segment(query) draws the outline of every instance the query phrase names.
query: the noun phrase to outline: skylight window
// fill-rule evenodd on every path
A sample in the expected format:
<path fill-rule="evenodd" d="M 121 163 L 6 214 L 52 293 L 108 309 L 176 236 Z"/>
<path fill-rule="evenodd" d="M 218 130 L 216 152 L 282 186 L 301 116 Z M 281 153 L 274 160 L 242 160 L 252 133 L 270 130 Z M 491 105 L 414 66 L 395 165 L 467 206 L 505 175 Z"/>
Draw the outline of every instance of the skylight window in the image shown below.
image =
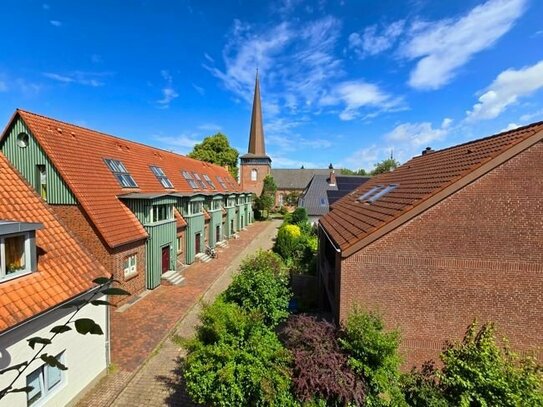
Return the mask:
<path fill-rule="evenodd" d="M 379 191 L 367 199 L 368 203 L 372 203 L 376 201 L 383 196 L 388 193 L 395 189 L 398 185 L 396 184 L 389 184 L 389 185 Z"/>
<path fill-rule="evenodd" d="M 196 179 L 198 184 L 201 185 L 202 189 L 207 189 L 207 185 L 202 180 L 199 174 L 195 173 L 193 173 L 195 179 Z"/>
<path fill-rule="evenodd" d="M 194 180 L 193 177 L 190 172 L 186 171 L 182 171 L 182 174 L 185 179 L 190 186 L 194 189 L 199 189 L 198 185 L 197 184 Z"/>
<path fill-rule="evenodd" d="M 173 184 L 171 182 L 160 167 L 156 166 L 150 166 L 151 171 L 152 171 L 164 188 L 174 188 Z"/>
<path fill-rule="evenodd" d="M 125 188 L 137 188 L 138 186 L 133 178 L 129 173 L 121 161 L 117 160 L 109 159 L 105 159 L 104 161 L 109 168 L 117 179 L 121 186 Z"/>
<path fill-rule="evenodd" d="M 373 195 L 383 188 L 385 187 L 383 185 L 379 185 L 372 188 L 368 191 L 359 197 L 357 200 L 362 202 L 366 201 Z"/>
<path fill-rule="evenodd" d="M 211 188 L 211 189 L 216 190 L 216 186 L 215 185 L 212 181 L 208 175 L 204 174 L 203 176 L 205 180 Z"/>
<path fill-rule="evenodd" d="M 221 176 L 216 176 L 217 179 L 219 183 L 224 190 L 228 190 L 228 188 L 224 180 Z"/>

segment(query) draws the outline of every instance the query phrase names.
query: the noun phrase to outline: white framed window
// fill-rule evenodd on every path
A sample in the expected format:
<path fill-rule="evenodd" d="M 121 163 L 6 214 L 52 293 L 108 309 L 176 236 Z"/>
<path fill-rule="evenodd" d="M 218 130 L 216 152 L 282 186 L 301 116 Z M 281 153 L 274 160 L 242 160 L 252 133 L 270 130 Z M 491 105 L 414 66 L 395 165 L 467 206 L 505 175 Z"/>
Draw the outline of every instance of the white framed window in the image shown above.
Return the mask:
<path fill-rule="evenodd" d="M 159 205 L 153 205 L 151 209 L 151 221 L 152 223 L 166 220 L 170 220 L 173 219 L 173 206 L 171 205 L 165 204 L 161 204 Z"/>
<path fill-rule="evenodd" d="M 190 214 L 198 214 L 203 212 L 203 203 L 202 201 L 198 201 L 196 202 L 190 202 Z"/>
<path fill-rule="evenodd" d="M 259 172 L 255 169 L 252 169 L 251 172 L 251 181 L 257 181 L 258 173 Z"/>
<path fill-rule="evenodd" d="M 177 252 L 181 252 L 182 250 L 182 236 L 178 236 L 177 239 Z"/>
<path fill-rule="evenodd" d="M 27 394 L 27 406 L 32 406 L 42 402 L 61 387 L 61 385 L 65 380 L 65 372 L 57 367 L 54 367 L 44 364 L 30 373 L 26 378 L 26 385 L 34 388 L 29 392 Z M 64 351 L 55 357 L 60 362 L 64 365 Z"/>
<path fill-rule="evenodd" d="M 135 275 L 137 272 L 137 256 L 138 255 L 135 254 L 128 256 L 124 259 L 123 265 L 124 275 L 125 278 L 128 277 Z"/>
<path fill-rule="evenodd" d="M 236 198 L 234 197 L 230 197 L 232 198 L 228 198 L 228 206 L 231 207 L 235 206 L 236 202 Z"/>
<path fill-rule="evenodd" d="M 30 253 L 31 255 L 31 242 L 29 233 L 23 233 L 14 235 L 0 236 L 0 280 L 9 279 L 32 271 Z"/>

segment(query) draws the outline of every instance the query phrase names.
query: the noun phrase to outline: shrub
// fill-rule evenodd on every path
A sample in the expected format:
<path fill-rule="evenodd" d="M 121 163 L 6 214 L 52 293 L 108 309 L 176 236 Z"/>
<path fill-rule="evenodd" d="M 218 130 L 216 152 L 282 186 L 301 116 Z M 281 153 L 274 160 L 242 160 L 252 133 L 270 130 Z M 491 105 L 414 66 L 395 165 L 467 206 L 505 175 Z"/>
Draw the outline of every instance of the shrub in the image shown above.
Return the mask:
<path fill-rule="evenodd" d="M 293 353 L 293 389 L 297 398 L 308 405 L 327 406 L 342 406 L 350 403 L 361 405 L 364 398 L 364 383 L 354 373 L 348 365 L 348 356 L 341 352 L 337 340 L 337 330 L 334 325 L 323 321 L 318 321 L 315 317 L 304 315 L 294 315 L 289 318 L 282 331 L 281 335 L 288 349 Z"/>
<path fill-rule="evenodd" d="M 445 396 L 450 404 L 465 406 L 530 406 L 543 405 L 543 367 L 539 365 L 531 358 L 520 359 L 505 346 L 501 348 L 496 344 L 494 326 L 490 323 L 483 325 L 478 331 L 477 323 L 473 322 L 469 327 L 462 342 L 458 343 L 448 343 L 440 356 L 443 363 L 442 371 L 437 373 L 444 390 Z"/>
<path fill-rule="evenodd" d="M 384 332 L 384 325 L 380 317 L 374 313 L 364 313 L 359 310 L 355 309 L 348 317 L 342 329 L 342 333 L 339 342 L 341 346 L 349 355 L 349 364 L 357 374 L 362 375 L 366 380 L 367 387 L 366 406 L 399 406 L 406 405 L 399 384 L 399 366 L 401 362 L 398 352 L 400 337 L 399 332 L 395 331 L 389 332 Z"/>
<path fill-rule="evenodd" d="M 443 390 L 436 376 L 436 369 L 431 361 L 423 364 L 420 370 L 413 368 L 410 373 L 402 375 L 401 380 L 401 385 L 407 404 L 414 407 L 446 407 L 449 405 L 443 394 Z"/>
<path fill-rule="evenodd" d="M 284 259 L 292 258 L 295 257 L 296 253 L 300 246 L 300 242 L 301 232 L 299 226 L 295 225 L 288 224 L 283 226 L 279 229 L 274 246 L 274 251 L 280 255 Z"/>
<path fill-rule="evenodd" d="M 307 223 L 308 221 L 308 217 L 306 209 L 302 207 L 297 207 L 292 214 L 291 223 L 296 224 Z"/>
<path fill-rule="evenodd" d="M 214 304 L 204 308 L 201 317 L 202 325 L 197 328 L 196 338 L 187 343 L 188 353 L 184 369 L 184 376 L 188 393 L 196 403 L 215 406 L 290 406 L 295 404 L 290 391 L 291 383 L 289 365 L 291 359 L 289 353 L 279 341 L 275 333 L 265 326 L 259 316 L 248 313 L 236 304 L 226 303 L 219 298 Z"/>
<path fill-rule="evenodd" d="M 272 252 L 260 251 L 253 256 L 248 258 L 241 264 L 239 274 L 235 275 L 231 284 L 223 294 L 225 300 L 240 305 L 244 310 L 260 313 L 265 323 L 272 327 L 288 316 L 288 305 L 292 295 L 289 286 L 288 275 L 280 257 Z"/>

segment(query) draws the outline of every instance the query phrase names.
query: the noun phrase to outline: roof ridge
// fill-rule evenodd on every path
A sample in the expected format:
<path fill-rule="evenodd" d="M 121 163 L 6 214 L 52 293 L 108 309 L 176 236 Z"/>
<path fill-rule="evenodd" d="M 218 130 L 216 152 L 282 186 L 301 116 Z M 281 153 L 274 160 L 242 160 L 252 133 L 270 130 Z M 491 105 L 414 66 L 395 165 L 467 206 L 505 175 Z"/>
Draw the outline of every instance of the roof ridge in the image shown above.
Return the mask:
<path fill-rule="evenodd" d="M 501 137 L 507 134 L 524 131 L 533 127 L 536 127 L 543 124 L 543 120 L 538 122 L 537 122 L 515 128 L 515 129 L 506 130 L 492 135 L 469 141 L 451 146 L 441 149 L 433 151 L 432 154 L 438 153 L 465 146 L 473 144 L 484 141 L 487 141 L 491 139 Z M 414 159 L 422 157 L 426 157 L 426 155 L 418 155 L 411 158 Z"/>
<path fill-rule="evenodd" d="M 102 136 L 121 141 L 134 144 L 162 152 L 194 161 L 201 162 L 206 162 L 206 163 L 220 168 L 224 168 L 222 166 L 204 161 L 195 159 L 186 155 L 181 154 L 161 148 L 149 145 L 139 141 L 136 141 L 106 133 L 86 127 L 61 120 L 43 115 L 38 113 L 31 112 L 17 107 L 16 112 L 18 113 L 23 112 L 23 113 L 39 117 L 48 120 L 60 123 L 64 125 L 78 128 L 87 131 L 94 133 L 97 133 Z"/>

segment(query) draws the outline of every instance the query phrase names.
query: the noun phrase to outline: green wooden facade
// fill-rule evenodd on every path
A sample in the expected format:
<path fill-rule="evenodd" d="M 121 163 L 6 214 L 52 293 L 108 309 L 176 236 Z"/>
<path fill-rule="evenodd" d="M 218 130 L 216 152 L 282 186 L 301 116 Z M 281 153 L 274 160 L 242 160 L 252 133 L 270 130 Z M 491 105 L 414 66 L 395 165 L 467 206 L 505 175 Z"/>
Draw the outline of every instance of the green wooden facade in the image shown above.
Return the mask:
<path fill-rule="evenodd" d="M 45 166 L 46 174 L 46 189 L 47 187 L 46 201 L 50 204 L 65 204 L 63 205 L 77 204 L 77 200 L 56 169 L 21 118 L 17 118 L 8 131 L 6 137 L 0 141 L 0 150 L 8 159 L 15 168 L 20 172 L 30 185 L 39 193 L 39 180 L 38 165 Z M 25 132 L 28 136 L 28 144 L 22 148 L 18 142 L 18 135 Z"/>
<path fill-rule="evenodd" d="M 237 225 L 236 212 L 236 205 L 230 206 L 226 204 L 225 208 L 226 212 L 226 217 L 225 234 L 227 238 L 229 238 L 236 233 L 238 224 Z M 235 198 L 235 195 L 230 195 L 226 198 L 226 202 L 228 202 L 228 198 Z"/>
<path fill-rule="evenodd" d="M 177 208 L 183 216 L 187 224 L 185 235 L 185 256 L 186 264 L 191 264 L 194 262 L 196 254 L 197 239 L 199 240 L 200 252 L 205 252 L 205 218 L 203 212 L 197 213 L 190 213 L 190 203 L 196 202 L 200 202 L 204 203 L 205 199 L 203 195 L 195 195 L 195 196 L 178 199 L 176 206 Z"/>
<path fill-rule="evenodd" d="M 215 195 L 209 199 L 208 204 L 209 209 L 207 210 L 210 217 L 209 226 L 209 230 L 208 245 L 213 248 L 215 247 L 217 242 L 223 239 L 224 233 L 222 222 L 222 203 L 223 195 Z M 218 234 L 219 238 L 217 241 L 217 227 L 218 229 Z M 213 209 L 213 203 L 215 203 L 215 209 Z"/>

